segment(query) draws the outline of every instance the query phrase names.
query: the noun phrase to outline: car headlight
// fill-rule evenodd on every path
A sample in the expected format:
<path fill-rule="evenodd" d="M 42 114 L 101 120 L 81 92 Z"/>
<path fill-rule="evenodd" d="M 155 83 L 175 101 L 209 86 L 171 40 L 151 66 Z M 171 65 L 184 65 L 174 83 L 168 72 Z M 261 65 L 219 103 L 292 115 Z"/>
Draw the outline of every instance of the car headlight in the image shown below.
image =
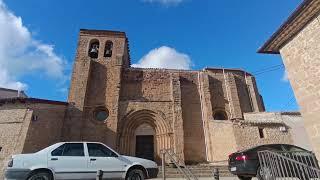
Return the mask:
<path fill-rule="evenodd" d="M 11 159 L 8 163 L 8 167 L 13 167 L 13 159 Z"/>

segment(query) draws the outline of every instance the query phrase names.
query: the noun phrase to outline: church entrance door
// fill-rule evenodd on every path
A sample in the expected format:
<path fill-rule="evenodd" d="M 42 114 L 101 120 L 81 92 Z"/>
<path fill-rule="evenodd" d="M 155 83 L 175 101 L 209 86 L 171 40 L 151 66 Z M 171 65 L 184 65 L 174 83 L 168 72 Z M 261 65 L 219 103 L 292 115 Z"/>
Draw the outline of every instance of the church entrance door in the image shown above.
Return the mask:
<path fill-rule="evenodd" d="M 154 136 L 152 135 L 137 135 L 136 138 L 136 157 L 144 158 L 145 159 L 154 160 Z"/>

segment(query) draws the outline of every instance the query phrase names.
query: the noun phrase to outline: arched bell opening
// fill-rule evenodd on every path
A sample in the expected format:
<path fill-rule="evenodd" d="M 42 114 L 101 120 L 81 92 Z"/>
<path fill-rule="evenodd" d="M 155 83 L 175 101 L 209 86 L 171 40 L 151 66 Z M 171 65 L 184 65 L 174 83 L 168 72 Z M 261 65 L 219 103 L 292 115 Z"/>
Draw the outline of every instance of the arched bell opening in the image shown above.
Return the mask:
<path fill-rule="evenodd" d="M 92 40 L 91 40 L 89 47 L 88 54 L 88 56 L 95 59 L 98 58 L 99 52 L 99 48 L 100 44 L 98 40 L 96 39 Z"/>

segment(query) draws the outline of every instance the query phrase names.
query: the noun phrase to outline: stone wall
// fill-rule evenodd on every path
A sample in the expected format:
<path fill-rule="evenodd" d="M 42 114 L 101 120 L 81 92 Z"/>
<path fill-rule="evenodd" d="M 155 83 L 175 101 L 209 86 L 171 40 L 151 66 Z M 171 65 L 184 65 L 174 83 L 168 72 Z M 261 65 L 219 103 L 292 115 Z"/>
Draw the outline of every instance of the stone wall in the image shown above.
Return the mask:
<path fill-rule="evenodd" d="M 304 125 L 304 121 L 303 118 L 300 113 L 281 113 L 281 116 L 277 116 L 277 117 L 282 119 L 283 121 L 291 130 L 290 132 L 293 140 L 293 144 L 306 149 L 308 150 L 312 150 L 312 148 L 310 140 L 308 134 Z"/>
<path fill-rule="evenodd" d="M 57 142 L 61 141 L 61 135 L 63 123 L 66 107 L 65 105 L 43 104 L 44 103 L 39 104 L 37 103 L 33 104 L 17 103 L 9 103 L 0 106 L 0 147 L 2 147 L 0 154 L 0 176 L 2 176 L 2 173 L 7 164 L 8 161 L 13 154 L 28 153 L 33 153 L 42 149 Z"/>
<path fill-rule="evenodd" d="M 135 155 L 134 134 L 139 125 L 145 123 L 155 129 L 155 156 L 160 158 L 160 150 L 164 148 L 172 148 L 179 157 L 187 162 L 201 162 L 209 160 L 223 159 L 224 154 L 213 152 L 218 146 L 212 145 L 209 149 L 207 143 L 218 144 L 221 139 L 233 139 L 233 130 L 231 126 L 222 127 L 228 134 L 219 131 L 221 124 L 212 123 L 213 115 L 217 110 L 221 110 L 227 114 L 227 119 L 243 119 L 243 112 L 264 111 L 261 107 L 262 102 L 253 77 L 244 71 L 235 69 L 207 69 L 200 71 L 194 71 L 163 69 L 146 69 L 129 67 L 130 63 L 127 40 L 124 33 L 105 31 L 90 31 L 86 30 L 80 32 L 79 42 L 69 95 L 70 106 L 68 110 L 63 136 L 67 140 L 77 140 L 100 141 L 125 154 Z M 88 49 L 92 41 L 99 41 L 100 45 L 98 58 L 89 58 Z M 96 109 L 107 109 L 110 115 L 105 122 L 97 122 L 94 117 Z M 112 57 L 102 57 L 105 41 L 112 41 L 114 45 Z M 234 149 L 235 140 L 230 140 L 229 145 Z M 212 128 L 217 130 L 212 132 Z"/>
<path fill-rule="evenodd" d="M 319 159 L 320 159 L 320 123 L 319 119 L 320 109 L 320 91 L 319 93 L 320 85 L 320 23 L 320 15 L 311 22 L 298 34 L 290 41 L 283 47 L 281 48 L 280 53 L 283 58 L 290 82 L 292 86 L 299 105 L 300 105 L 302 115 L 304 119 L 304 123 L 311 141 L 313 149 Z"/>
<path fill-rule="evenodd" d="M 29 109 L 21 107 L 22 108 L 15 108 L 13 109 L 0 106 L 0 147 L 2 148 L 0 152 L 0 178 L 3 179 L 3 172 L 6 167 L 8 162 L 13 154 L 17 154 L 22 153 L 26 136 L 31 119 L 33 111 Z"/>
<path fill-rule="evenodd" d="M 64 124 L 64 120 L 67 107 L 64 105 L 42 104 L 35 104 L 27 106 L 33 110 L 33 119 L 30 124 L 28 130 L 25 141 L 25 144 L 23 149 L 23 153 L 32 153 L 36 152 L 57 142 L 61 142 L 62 134 L 62 128 Z"/>
<path fill-rule="evenodd" d="M 170 72 L 163 70 L 146 70 L 130 68 L 125 70 L 122 76 L 122 84 L 120 98 L 121 101 L 170 101 L 171 99 L 171 87 L 170 89 L 171 81 L 170 82 L 171 77 Z"/>
<path fill-rule="evenodd" d="M 237 150 L 237 146 L 236 139 L 234 132 L 233 123 L 229 121 L 218 120 L 214 120 L 212 119 L 209 123 L 209 128 L 208 132 L 209 136 L 207 144 L 208 148 L 208 161 L 211 162 L 218 163 L 223 160 L 225 165 L 226 164 L 226 160 L 228 160 L 228 155 L 236 151 Z"/>
<path fill-rule="evenodd" d="M 206 161 L 205 143 L 203 127 L 202 116 L 201 100 L 199 92 L 199 87 L 198 72 L 187 72 L 183 73 L 180 73 L 181 98 L 182 100 L 182 111 L 184 135 L 184 150 L 185 160 L 187 163 L 200 162 Z"/>
<path fill-rule="evenodd" d="M 117 148 L 116 146 L 119 109 L 119 101 L 121 85 L 122 73 L 123 68 L 129 66 L 128 43 L 125 34 L 120 32 L 104 31 L 96 31 L 80 30 L 79 42 L 74 66 L 72 78 L 69 95 L 68 102 L 73 105 L 68 110 L 66 123 L 64 127 L 64 131 L 63 136 L 65 140 L 75 140 L 100 141 L 115 149 Z M 94 115 L 97 109 L 103 109 L 109 112 L 108 122 L 103 123 L 97 123 L 94 118 Z M 90 44 L 94 42 L 99 42 L 99 50 L 97 58 L 92 58 L 88 55 Z M 110 40 L 113 44 L 112 53 L 112 57 L 105 57 L 104 55 L 106 43 Z"/>
<path fill-rule="evenodd" d="M 305 129 L 303 125 L 303 120 L 299 112 L 261 112 L 257 113 L 244 113 L 244 121 L 239 123 L 242 124 L 235 126 L 235 133 L 236 133 L 238 149 L 248 148 L 254 145 L 274 143 L 284 143 L 293 144 L 301 147 L 306 149 L 310 149 L 310 145 L 308 136 Z M 259 128 L 262 129 L 265 136 L 264 138 L 260 138 L 259 132 Z M 280 129 L 281 126 L 282 132 Z"/>
<path fill-rule="evenodd" d="M 236 139 L 237 150 L 241 150 L 264 144 L 292 144 L 293 142 L 290 132 L 291 130 L 286 131 L 288 132 L 281 132 L 279 129 L 279 125 L 275 124 L 264 123 L 260 124 L 252 124 L 237 126 L 236 124 L 234 127 L 234 132 Z M 260 129 L 263 131 L 264 137 L 260 137 L 259 130 Z"/>

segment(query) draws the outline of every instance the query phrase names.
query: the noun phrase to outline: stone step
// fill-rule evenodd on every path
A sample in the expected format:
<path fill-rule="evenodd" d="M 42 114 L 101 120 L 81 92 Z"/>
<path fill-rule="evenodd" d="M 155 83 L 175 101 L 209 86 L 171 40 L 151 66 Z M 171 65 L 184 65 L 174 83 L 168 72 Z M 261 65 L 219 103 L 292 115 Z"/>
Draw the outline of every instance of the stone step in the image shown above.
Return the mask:
<path fill-rule="evenodd" d="M 192 173 L 197 177 L 213 177 L 213 172 L 214 168 L 218 168 L 219 170 L 219 175 L 222 177 L 236 177 L 230 173 L 227 166 L 206 166 L 198 165 L 196 166 L 187 166 Z M 166 167 L 166 177 L 171 178 L 183 178 L 184 176 L 179 170 L 178 168 L 170 167 Z M 162 177 L 162 169 L 160 165 L 159 170 L 158 177 Z"/>
<path fill-rule="evenodd" d="M 211 173 L 214 171 L 212 170 L 193 170 L 189 169 L 191 172 L 198 173 L 198 172 L 205 173 Z M 170 169 L 166 169 L 166 172 L 168 173 L 172 173 L 181 172 L 177 169 L 174 170 Z M 229 170 L 219 170 L 219 172 L 229 172 Z M 162 170 L 159 170 L 159 172 L 162 172 Z"/>
<path fill-rule="evenodd" d="M 169 178 L 182 178 L 185 176 L 182 174 L 166 174 L 166 177 Z M 208 177 L 213 178 L 213 175 L 211 174 L 194 174 L 194 176 L 199 177 Z M 218 175 L 221 177 L 236 177 L 235 175 L 228 173 L 223 174 L 225 173 L 221 174 Z M 157 178 L 162 178 L 162 174 L 158 174 Z"/>

